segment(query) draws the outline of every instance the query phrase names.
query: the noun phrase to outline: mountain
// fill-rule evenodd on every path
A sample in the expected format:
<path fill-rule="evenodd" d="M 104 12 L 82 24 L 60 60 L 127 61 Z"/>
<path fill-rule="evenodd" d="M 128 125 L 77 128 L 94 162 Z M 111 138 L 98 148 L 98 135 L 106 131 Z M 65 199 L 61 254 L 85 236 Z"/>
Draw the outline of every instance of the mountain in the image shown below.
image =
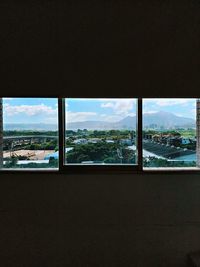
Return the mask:
<path fill-rule="evenodd" d="M 173 128 L 184 127 L 182 128 L 195 127 L 195 120 L 189 118 L 178 116 L 172 113 L 163 111 L 158 111 L 160 112 L 150 113 L 144 113 L 143 118 L 143 125 L 146 129 L 147 127 L 152 128 L 167 128 L 165 129 Z M 135 129 L 136 125 L 136 116 L 128 116 L 117 122 L 94 121 L 89 121 L 75 122 L 67 123 L 66 128 L 70 130 L 84 129 L 93 130 L 99 130 L 120 129 Z"/>
<path fill-rule="evenodd" d="M 26 131 L 30 130 L 43 131 L 54 131 L 58 130 L 58 125 L 54 124 L 37 123 L 32 123 L 28 124 L 22 123 L 6 123 L 2 126 L 4 126 L 4 130 L 8 130 L 6 131 L 13 130 L 22 130 Z"/>
<path fill-rule="evenodd" d="M 191 127 L 195 127 L 195 120 L 189 118 L 181 117 L 169 112 L 160 111 L 155 113 L 144 113 L 143 118 L 143 124 L 145 128 L 160 128 L 162 127 L 167 129 L 170 128 L 176 128 L 181 127 L 186 128 Z M 84 129 L 93 130 L 99 130 L 122 129 L 135 129 L 136 125 L 136 116 L 128 116 L 117 122 L 95 121 L 90 121 L 72 122 L 66 124 L 66 128 L 70 130 Z M 19 123 L 4 123 L 4 130 L 24 130 L 24 131 L 28 130 L 49 131 L 54 131 L 58 130 L 58 126 L 56 124 L 34 123 L 27 124 Z"/>
<path fill-rule="evenodd" d="M 118 122 L 116 124 L 117 128 L 120 129 L 135 129 L 136 125 L 136 116 L 128 116 Z"/>
<path fill-rule="evenodd" d="M 163 111 L 158 111 L 160 112 L 153 113 L 147 114 L 149 113 L 144 114 L 143 119 L 143 123 L 144 127 L 149 127 L 152 125 L 154 125 L 155 129 L 156 127 L 161 128 L 159 127 L 168 128 L 173 128 L 184 127 L 182 128 L 194 127 L 195 125 L 195 120 L 189 118 L 178 116 L 172 113 Z"/>
<path fill-rule="evenodd" d="M 101 129 L 107 130 L 108 128 L 108 130 L 112 127 L 113 123 L 111 123 L 103 121 L 82 121 L 80 122 L 74 122 L 68 123 L 66 124 L 66 128 L 70 130 L 84 129 L 93 130 L 103 130 Z"/>

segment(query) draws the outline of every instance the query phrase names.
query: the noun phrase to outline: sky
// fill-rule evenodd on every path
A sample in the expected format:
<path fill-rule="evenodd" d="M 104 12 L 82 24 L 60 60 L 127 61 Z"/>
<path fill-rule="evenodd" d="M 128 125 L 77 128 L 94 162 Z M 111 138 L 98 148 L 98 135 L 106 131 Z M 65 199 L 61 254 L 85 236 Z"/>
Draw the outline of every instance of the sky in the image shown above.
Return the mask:
<path fill-rule="evenodd" d="M 178 116 L 189 118 L 196 119 L 196 99 L 188 98 L 176 98 L 171 99 L 169 98 L 161 98 L 159 99 L 143 99 L 143 113 L 154 113 L 159 111 L 163 111 L 170 112 Z"/>
<path fill-rule="evenodd" d="M 120 120 L 128 116 L 132 116 L 136 115 L 136 99 L 107 99 L 66 99 L 66 114 L 67 122 L 71 122 L 84 121 L 88 120 L 91 121 L 100 121 L 115 122 Z"/>
<path fill-rule="evenodd" d="M 68 99 L 66 105 L 67 115 L 68 113 L 67 120 L 69 122 L 75 121 L 95 120 L 99 120 L 115 122 L 120 120 L 127 116 L 134 116 L 136 113 L 136 100 L 134 99 L 79 99 Z M 143 113 L 153 113 L 161 111 L 171 112 L 178 116 L 186 117 L 195 119 L 196 113 L 195 109 L 196 105 L 196 99 L 172 99 L 166 98 L 164 99 L 143 99 Z"/>
<path fill-rule="evenodd" d="M 4 123 L 23 123 L 27 124 L 36 123 L 57 124 L 58 122 L 58 102 L 56 98 L 3 98 L 3 119 Z"/>
<path fill-rule="evenodd" d="M 66 116 L 67 122 L 73 122 L 90 120 L 91 121 L 101 121 L 116 122 L 128 116 L 132 116 L 136 115 L 136 99 L 102 99 L 66 99 Z M 58 124 L 58 106 L 56 98 L 3 98 L 3 105 L 4 123 L 35 123 Z M 154 113 L 160 111 L 164 111 L 171 112 L 179 116 L 191 118 L 195 119 L 195 115 L 196 99 L 166 99 L 143 99 L 143 113 Z"/>

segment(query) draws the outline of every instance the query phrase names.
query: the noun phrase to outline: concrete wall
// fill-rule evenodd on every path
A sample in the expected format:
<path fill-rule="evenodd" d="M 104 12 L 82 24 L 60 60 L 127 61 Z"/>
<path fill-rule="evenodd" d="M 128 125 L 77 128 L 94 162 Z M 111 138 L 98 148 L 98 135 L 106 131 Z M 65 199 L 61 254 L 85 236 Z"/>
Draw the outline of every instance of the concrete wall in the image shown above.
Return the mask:
<path fill-rule="evenodd" d="M 199 210 L 200 196 L 200 182 L 199 175 L 111 175 L 48 175 L 31 174 L 26 176 L 21 174 L 14 174 L 1 176 L 0 185 L 0 211 L 1 217 L 0 224 L 1 230 L 0 251 L 2 266 L 50 266 L 140 266 L 153 266 L 186 266 L 186 253 L 200 249 L 200 214 Z"/>
<path fill-rule="evenodd" d="M 199 44 L 200 39 L 199 30 L 199 1 L 184 1 L 173 3 L 175 1 L 136 1 L 132 4 L 128 1 L 35 1 L 29 4 L 18 1 L 1 0 L 0 21 L 0 54 L 1 92 L 2 96 L 45 96 L 49 95 L 106 97 L 111 96 L 177 96 L 198 96 L 200 87 L 199 70 L 200 55 Z M 0 265 L 7 267 L 32 266 L 36 267 L 73 266 L 77 267 L 112 266 L 139 266 L 145 267 L 186 266 L 186 254 L 191 251 L 200 249 L 200 175 L 93 175 L 77 175 L 39 174 L 0 174 Z"/>

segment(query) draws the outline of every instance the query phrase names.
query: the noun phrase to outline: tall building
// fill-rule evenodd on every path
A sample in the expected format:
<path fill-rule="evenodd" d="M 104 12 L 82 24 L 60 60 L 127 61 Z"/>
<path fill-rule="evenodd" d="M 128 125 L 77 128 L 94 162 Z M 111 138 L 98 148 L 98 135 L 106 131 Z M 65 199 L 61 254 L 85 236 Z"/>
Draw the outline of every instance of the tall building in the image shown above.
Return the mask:
<path fill-rule="evenodd" d="M 0 98 L 0 169 L 3 165 L 3 105 L 2 98 Z"/>
<path fill-rule="evenodd" d="M 200 99 L 197 99 L 196 108 L 196 128 L 197 144 L 196 150 L 197 158 L 197 167 L 200 167 Z"/>

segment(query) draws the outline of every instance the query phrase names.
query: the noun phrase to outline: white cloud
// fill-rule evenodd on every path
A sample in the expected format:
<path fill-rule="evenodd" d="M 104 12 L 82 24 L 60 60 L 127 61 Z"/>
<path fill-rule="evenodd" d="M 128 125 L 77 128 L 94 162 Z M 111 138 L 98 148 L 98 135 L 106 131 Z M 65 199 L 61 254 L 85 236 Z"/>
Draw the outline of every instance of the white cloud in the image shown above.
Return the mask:
<path fill-rule="evenodd" d="M 147 103 L 149 104 L 156 105 L 160 107 L 169 106 L 178 105 L 185 106 L 189 104 L 193 104 L 191 103 L 195 102 L 195 99 L 178 98 L 179 99 L 173 98 L 174 99 L 170 98 L 161 98 L 159 99 L 144 99 L 144 103 L 147 104 Z"/>
<path fill-rule="evenodd" d="M 107 103 L 102 103 L 101 106 L 103 108 L 111 108 L 115 114 L 120 115 L 127 116 L 134 111 L 135 107 L 135 100 L 133 99 L 112 99 L 114 100 Z"/>
<path fill-rule="evenodd" d="M 143 113 L 146 114 L 153 114 L 158 112 L 159 111 L 153 110 L 145 110 L 144 108 Z"/>
<path fill-rule="evenodd" d="M 114 103 L 109 102 L 107 103 L 102 103 L 101 106 L 103 108 L 110 108 L 108 107 L 113 108 L 114 108 Z"/>
<path fill-rule="evenodd" d="M 3 100 L 4 101 L 9 101 L 15 99 L 10 97 L 8 98 L 4 97 Z"/>
<path fill-rule="evenodd" d="M 91 120 L 91 117 L 93 117 L 97 115 L 97 113 L 93 112 L 74 112 L 68 111 L 66 114 L 66 121 L 69 122 L 78 122 L 82 121 Z"/>
<path fill-rule="evenodd" d="M 196 115 L 196 109 L 191 109 L 188 114 L 186 111 L 186 113 L 172 112 L 177 116 L 182 117 L 191 118 L 195 119 Z"/>
<path fill-rule="evenodd" d="M 111 122 L 117 122 L 125 117 L 119 115 L 115 115 L 101 114 L 100 117 L 102 121 Z"/>
<path fill-rule="evenodd" d="M 44 105 L 45 104 L 33 105 L 16 105 L 4 104 L 4 107 L 3 105 L 5 115 L 10 116 L 12 116 L 20 114 L 24 114 L 29 116 L 42 115 L 56 116 L 57 114 L 57 108 L 55 108 L 55 109 L 50 106 Z"/>

